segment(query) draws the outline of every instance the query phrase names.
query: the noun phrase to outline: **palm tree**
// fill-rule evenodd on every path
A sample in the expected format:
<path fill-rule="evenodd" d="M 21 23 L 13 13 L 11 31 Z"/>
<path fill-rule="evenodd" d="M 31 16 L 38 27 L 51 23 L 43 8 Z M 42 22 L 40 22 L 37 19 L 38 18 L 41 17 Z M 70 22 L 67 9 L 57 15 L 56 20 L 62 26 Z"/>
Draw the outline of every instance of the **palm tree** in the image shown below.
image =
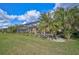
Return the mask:
<path fill-rule="evenodd" d="M 56 33 L 60 30 L 62 30 L 63 26 L 64 13 L 64 9 L 62 8 L 58 8 L 58 9 L 54 11 L 53 15 L 53 19 L 51 21 L 51 29 L 53 33 L 55 38 L 56 38 Z"/>
<path fill-rule="evenodd" d="M 69 9 L 68 9 L 64 11 L 64 34 L 67 39 L 70 39 L 72 34 L 75 30 L 75 28 L 78 21 L 79 23 L 79 20 L 75 18 L 78 18 L 78 15 L 75 15 L 78 13 L 79 15 L 79 8 L 74 7 Z"/>
<path fill-rule="evenodd" d="M 40 18 L 40 22 L 39 27 L 40 31 L 44 33 L 44 37 L 46 34 L 46 29 L 48 26 L 49 19 L 47 14 L 42 14 Z"/>
<path fill-rule="evenodd" d="M 52 14 L 52 16 L 50 13 L 44 14 L 42 14 L 40 20 L 41 20 L 39 26 L 40 24 L 40 29 L 43 33 L 44 31 L 44 36 L 46 32 L 48 32 L 52 34 L 53 33 L 56 39 L 56 34 L 59 30 L 63 32 L 64 36 L 66 39 L 70 39 L 73 32 L 75 31 L 79 31 L 79 8 L 75 7 L 67 9 L 61 8 L 59 8 L 55 10 Z M 53 18 L 50 17 L 53 16 Z M 48 29 L 48 30 L 47 31 L 47 29 Z"/>

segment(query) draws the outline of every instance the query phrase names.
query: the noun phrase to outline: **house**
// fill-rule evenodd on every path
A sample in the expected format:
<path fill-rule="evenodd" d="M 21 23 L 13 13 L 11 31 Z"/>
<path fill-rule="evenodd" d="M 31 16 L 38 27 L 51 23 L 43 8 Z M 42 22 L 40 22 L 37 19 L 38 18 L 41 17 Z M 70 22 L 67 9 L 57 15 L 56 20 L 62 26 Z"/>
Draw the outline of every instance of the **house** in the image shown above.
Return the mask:
<path fill-rule="evenodd" d="M 17 28 L 17 32 L 23 32 L 32 33 L 36 34 L 38 29 L 37 25 L 39 24 L 39 21 L 35 21 L 35 22 L 28 23 L 20 26 L 18 27 Z"/>

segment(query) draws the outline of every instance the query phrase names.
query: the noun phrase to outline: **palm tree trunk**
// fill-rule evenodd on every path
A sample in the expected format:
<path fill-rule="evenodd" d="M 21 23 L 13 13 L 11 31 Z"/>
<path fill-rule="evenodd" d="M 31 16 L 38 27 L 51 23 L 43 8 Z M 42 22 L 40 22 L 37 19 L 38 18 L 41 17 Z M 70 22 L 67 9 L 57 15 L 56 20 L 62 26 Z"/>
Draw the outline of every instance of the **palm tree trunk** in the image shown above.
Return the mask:
<path fill-rule="evenodd" d="M 56 32 L 54 32 L 53 37 L 54 35 L 54 39 L 57 39 Z"/>

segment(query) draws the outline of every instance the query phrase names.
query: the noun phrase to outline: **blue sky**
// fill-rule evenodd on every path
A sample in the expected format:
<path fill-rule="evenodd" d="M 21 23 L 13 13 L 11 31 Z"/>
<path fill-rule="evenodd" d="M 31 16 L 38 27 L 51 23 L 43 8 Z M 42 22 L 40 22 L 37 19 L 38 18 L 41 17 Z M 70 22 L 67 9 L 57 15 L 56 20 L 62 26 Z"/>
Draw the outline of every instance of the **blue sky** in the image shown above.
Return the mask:
<path fill-rule="evenodd" d="M 34 21 L 38 20 L 38 18 L 39 18 L 41 13 L 46 13 L 51 10 L 54 10 L 52 9 L 56 6 L 55 5 L 54 3 L 0 3 L 0 28 L 6 28 L 8 26 L 16 24 L 24 24 Z"/>
<path fill-rule="evenodd" d="M 18 15 L 23 14 L 27 11 L 30 10 L 36 10 L 42 12 L 47 12 L 52 9 L 54 9 L 52 8 L 56 5 L 53 3 L 0 3 L 0 8 L 3 9 L 3 10 L 8 12 L 8 14 Z"/>

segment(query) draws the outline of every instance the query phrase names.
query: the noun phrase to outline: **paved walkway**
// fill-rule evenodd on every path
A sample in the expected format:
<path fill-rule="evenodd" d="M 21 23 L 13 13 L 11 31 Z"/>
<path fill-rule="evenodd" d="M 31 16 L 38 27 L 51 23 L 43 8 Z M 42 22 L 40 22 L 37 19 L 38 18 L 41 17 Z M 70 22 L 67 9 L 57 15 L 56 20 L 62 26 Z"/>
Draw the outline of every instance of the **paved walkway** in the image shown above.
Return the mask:
<path fill-rule="evenodd" d="M 57 38 L 59 39 L 53 39 L 53 41 L 58 42 L 66 42 L 66 40 L 62 38 Z"/>

